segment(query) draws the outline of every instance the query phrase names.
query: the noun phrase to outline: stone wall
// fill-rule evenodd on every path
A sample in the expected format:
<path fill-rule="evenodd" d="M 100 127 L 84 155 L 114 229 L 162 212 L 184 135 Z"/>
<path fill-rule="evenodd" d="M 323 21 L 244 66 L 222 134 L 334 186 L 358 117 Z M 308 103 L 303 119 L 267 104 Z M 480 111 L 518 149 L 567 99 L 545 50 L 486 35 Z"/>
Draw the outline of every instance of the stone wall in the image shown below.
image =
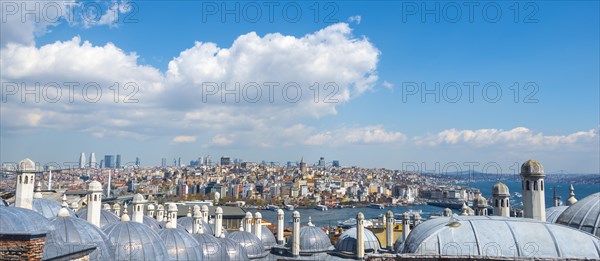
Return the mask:
<path fill-rule="evenodd" d="M 5 235 L 0 236 L 0 260 L 33 260 L 42 260 L 45 241 L 45 235 L 29 235 L 25 236 Z"/>

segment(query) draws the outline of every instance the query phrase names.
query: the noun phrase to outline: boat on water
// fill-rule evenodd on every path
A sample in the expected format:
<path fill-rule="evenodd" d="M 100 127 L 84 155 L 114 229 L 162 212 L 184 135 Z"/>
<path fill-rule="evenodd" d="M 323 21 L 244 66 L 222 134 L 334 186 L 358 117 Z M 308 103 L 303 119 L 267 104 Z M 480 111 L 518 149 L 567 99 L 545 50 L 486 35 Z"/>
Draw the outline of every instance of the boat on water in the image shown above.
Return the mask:
<path fill-rule="evenodd" d="M 267 205 L 266 209 L 269 210 L 273 211 L 277 211 L 279 208 L 278 206 L 274 205 Z"/>
<path fill-rule="evenodd" d="M 357 224 L 357 220 L 354 218 L 350 218 L 344 221 L 338 221 L 338 226 L 344 228 L 342 229 L 347 229 L 353 227 L 355 227 Z M 364 220 L 363 222 L 363 226 L 366 227 L 373 227 L 373 222 L 369 220 Z"/>
<path fill-rule="evenodd" d="M 379 204 L 373 203 L 368 206 L 371 208 L 379 209 L 383 209 L 385 208 L 384 204 Z"/>
<path fill-rule="evenodd" d="M 292 205 L 288 205 L 290 204 L 284 206 L 285 210 L 292 211 L 294 210 L 294 206 Z"/>
<path fill-rule="evenodd" d="M 326 211 L 328 210 L 327 206 L 323 205 L 318 205 L 314 207 L 316 209 L 322 211 Z"/>
<path fill-rule="evenodd" d="M 518 192 L 514 192 L 514 196 L 518 198 L 521 198 L 522 196 L 522 194 Z"/>
<path fill-rule="evenodd" d="M 342 205 L 335 205 L 334 208 L 337 209 L 342 209 L 345 207 Z"/>

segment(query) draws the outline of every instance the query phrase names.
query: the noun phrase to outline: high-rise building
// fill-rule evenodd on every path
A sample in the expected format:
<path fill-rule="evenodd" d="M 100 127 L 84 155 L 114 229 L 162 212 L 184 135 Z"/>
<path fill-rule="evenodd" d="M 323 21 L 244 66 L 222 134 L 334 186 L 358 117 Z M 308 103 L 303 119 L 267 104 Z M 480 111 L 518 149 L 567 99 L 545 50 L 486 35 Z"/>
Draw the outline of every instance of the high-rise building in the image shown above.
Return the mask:
<path fill-rule="evenodd" d="M 114 168 L 115 166 L 114 155 L 105 155 L 104 160 L 104 168 Z"/>
<path fill-rule="evenodd" d="M 221 165 L 231 165 L 231 161 L 230 157 L 221 157 Z"/>
<path fill-rule="evenodd" d="M 89 166 L 90 168 L 94 168 L 99 167 L 96 165 L 96 161 L 95 154 L 93 151 L 90 155 Z"/>
<path fill-rule="evenodd" d="M 136 167 L 139 167 L 140 165 L 140 158 L 138 157 L 136 157 L 135 164 Z"/>
<path fill-rule="evenodd" d="M 85 159 L 85 154 L 83 151 L 80 155 L 79 162 L 79 168 L 85 168 L 86 158 Z"/>
<path fill-rule="evenodd" d="M 116 156 L 116 163 L 115 167 L 117 168 L 121 168 L 122 167 L 121 162 L 121 156 L 122 155 L 118 154 Z"/>
<path fill-rule="evenodd" d="M 320 167 L 324 167 L 325 165 L 325 161 L 324 157 L 320 157 L 320 158 L 318 162 L 318 166 Z"/>
<path fill-rule="evenodd" d="M 104 168 L 104 161 L 102 158 L 100 161 L 99 168 Z"/>
<path fill-rule="evenodd" d="M 333 160 L 332 162 L 332 166 L 335 167 L 340 167 L 340 165 L 339 160 Z"/>
<path fill-rule="evenodd" d="M 167 159 L 166 158 L 162 158 L 161 163 L 161 167 L 166 167 L 167 163 Z"/>

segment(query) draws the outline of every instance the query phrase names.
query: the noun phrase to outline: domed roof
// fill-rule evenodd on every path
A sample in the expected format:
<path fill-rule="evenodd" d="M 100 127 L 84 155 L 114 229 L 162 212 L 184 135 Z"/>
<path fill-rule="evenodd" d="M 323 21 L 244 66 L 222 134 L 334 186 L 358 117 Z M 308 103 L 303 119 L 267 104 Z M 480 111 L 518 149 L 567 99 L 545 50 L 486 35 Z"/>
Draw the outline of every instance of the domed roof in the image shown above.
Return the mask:
<path fill-rule="evenodd" d="M 90 191 L 99 192 L 103 191 L 101 183 L 95 180 L 91 182 L 90 182 L 88 186 L 88 190 Z"/>
<path fill-rule="evenodd" d="M 228 238 L 217 238 L 221 241 L 221 245 L 227 254 L 228 258 L 228 260 L 236 261 L 240 261 L 249 260 L 247 252 L 245 248 L 240 244 L 232 239 Z"/>
<path fill-rule="evenodd" d="M 160 237 L 164 243 L 169 255 L 171 259 L 176 260 L 203 260 L 203 253 L 199 243 L 193 236 L 184 230 L 180 228 L 167 228 L 160 231 L 159 234 Z"/>
<path fill-rule="evenodd" d="M 134 203 L 140 203 L 144 202 L 144 196 L 138 193 L 134 195 L 132 201 Z"/>
<path fill-rule="evenodd" d="M 558 218 L 569 206 L 555 206 L 557 207 L 553 207 L 546 209 L 546 222 L 551 223 L 556 223 L 556 221 Z"/>
<path fill-rule="evenodd" d="M 572 228 L 531 219 L 494 216 L 455 216 L 452 227 L 448 225 L 450 219 L 444 218 L 431 219 L 415 227 L 411 232 L 403 246 L 402 253 L 408 253 L 420 255 L 463 256 L 478 256 L 518 258 L 524 257 L 531 258 L 600 258 L 600 243 L 596 237 Z"/>
<path fill-rule="evenodd" d="M 58 213 L 62 207 L 60 203 L 48 199 L 40 198 L 34 198 L 32 202 L 32 210 L 33 210 L 41 214 L 45 217 L 49 219 L 51 219 L 57 217 Z M 75 214 L 71 209 L 67 209 L 68 212 L 70 216 L 75 216 Z"/>
<path fill-rule="evenodd" d="M 483 196 L 479 195 L 473 201 L 473 206 L 476 207 L 487 207 L 487 201 Z"/>
<path fill-rule="evenodd" d="M 206 233 L 200 234 L 191 234 L 197 241 L 199 243 L 203 253 L 204 260 L 226 260 L 227 254 L 225 250 L 222 246 L 220 240 L 211 235 Z"/>
<path fill-rule="evenodd" d="M 357 251 L 357 227 L 352 227 L 341 234 L 338 240 L 335 245 L 335 250 L 344 254 L 356 255 Z M 365 252 L 377 252 L 381 247 L 379 240 L 373 233 L 373 232 L 365 228 L 364 230 L 365 248 Z"/>
<path fill-rule="evenodd" d="M 160 231 L 163 227 L 158 221 L 148 216 L 143 216 L 143 224 L 144 224 L 155 230 L 156 232 Z"/>
<path fill-rule="evenodd" d="M 90 260 L 114 260 L 113 254 L 114 252 L 113 246 L 105 233 L 94 225 L 84 220 L 68 215 L 67 209 L 62 209 L 65 211 L 50 221 L 55 229 L 46 235 L 46 247 L 52 247 L 52 243 L 58 247 L 69 243 L 76 244 L 94 244 L 96 248 L 90 255 Z"/>
<path fill-rule="evenodd" d="M 0 234 L 27 233 L 39 233 L 46 232 L 53 229 L 53 228 L 49 220 L 37 212 L 28 209 L 15 207 L 0 207 Z"/>
<path fill-rule="evenodd" d="M 267 228 L 265 225 L 261 226 L 261 238 L 260 238 L 264 245 L 266 250 L 270 250 L 272 247 L 277 245 L 277 241 L 272 231 Z"/>
<path fill-rule="evenodd" d="M 492 194 L 495 195 L 503 195 L 510 196 L 510 194 L 508 186 L 501 182 L 497 182 L 493 187 Z"/>
<path fill-rule="evenodd" d="M 582 230 L 600 237 L 600 191 L 584 198 L 568 208 L 557 218 L 556 223 L 562 224 Z"/>
<path fill-rule="evenodd" d="M 193 233 L 193 217 L 189 217 L 187 216 L 185 217 L 179 218 L 177 219 L 177 223 L 178 227 L 182 227 L 184 229 L 189 233 Z M 214 228 L 213 230 L 214 225 L 209 224 L 201 220 L 201 223 L 203 227 L 203 233 L 207 233 L 213 235 L 214 235 Z"/>
<path fill-rule="evenodd" d="M 522 164 L 521 167 L 521 175 L 536 176 L 544 176 L 544 169 L 541 163 L 537 161 L 533 160 L 530 159 Z"/>
<path fill-rule="evenodd" d="M 309 253 L 313 253 L 322 252 L 330 250 L 333 247 L 329 238 L 322 229 L 314 226 L 305 226 L 300 229 L 300 254 Z M 285 246 L 291 248 L 293 241 L 293 235 Z"/>
<path fill-rule="evenodd" d="M 35 164 L 31 159 L 27 158 L 23 160 L 21 160 L 18 164 L 18 170 L 21 171 L 26 171 L 28 172 L 37 170 L 36 169 Z"/>
<path fill-rule="evenodd" d="M 100 226 L 101 228 L 113 223 L 121 221 L 120 220 L 120 218 L 111 212 L 104 210 L 99 210 L 101 211 L 100 222 Z M 83 208 L 76 213 L 77 216 L 82 219 L 87 220 L 87 208 Z"/>
<path fill-rule="evenodd" d="M 152 229 L 144 224 L 132 221 L 120 221 L 108 225 L 102 228 L 115 248 L 114 255 L 115 260 L 169 260 L 169 255 L 166 248 L 159 235 Z"/>
<path fill-rule="evenodd" d="M 227 237 L 237 242 L 246 249 L 248 257 L 252 259 L 264 257 L 269 253 L 265 251 L 264 243 L 263 245 L 262 241 L 255 235 L 246 231 L 237 231 L 230 233 Z"/>

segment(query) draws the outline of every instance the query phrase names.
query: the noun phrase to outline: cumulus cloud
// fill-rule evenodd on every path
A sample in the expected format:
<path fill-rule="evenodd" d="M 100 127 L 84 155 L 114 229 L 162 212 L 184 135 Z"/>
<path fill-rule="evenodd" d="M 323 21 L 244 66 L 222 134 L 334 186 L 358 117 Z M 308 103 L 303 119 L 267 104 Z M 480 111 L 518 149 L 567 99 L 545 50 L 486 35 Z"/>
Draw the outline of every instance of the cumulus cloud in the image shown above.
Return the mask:
<path fill-rule="evenodd" d="M 517 127 L 510 130 L 494 129 L 460 130 L 452 129 L 444 130 L 436 134 L 416 137 L 412 140 L 418 145 L 436 146 L 445 144 L 450 145 L 456 145 L 465 144 L 477 147 L 494 146 L 521 147 L 529 146 L 529 147 L 552 146 L 565 145 L 598 140 L 598 134 L 596 129 L 592 129 L 588 131 L 581 131 L 565 135 L 545 135 L 540 132 L 536 132 L 524 127 Z"/>
<path fill-rule="evenodd" d="M 180 136 L 176 136 L 173 140 L 173 142 L 178 143 L 190 143 L 198 141 L 196 136 L 190 136 L 182 135 Z"/>
<path fill-rule="evenodd" d="M 233 143 L 234 141 L 233 139 L 224 135 L 217 135 L 213 137 L 210 142 L 209 145 L 221 146 L 225 146 Z"/>
<path fill-rule="evenodd" d="M 360 15 L 354 15 L 356 16 L 352 16 L 348 18 L 348 22 L 351 23 L 356 22 L 354 23 L 359 24 L 361 23 L 361 19 L 362 19 Z"/>
<path fill-rule="evenodd" d="M 344 128 L 336 130 L 317 133 L 309 136 L 304 143 L 307 145 L 328 145 L 326 144 L 335 145 L 358 144 L 380 144 L 402 142 L 407 139 L 406 135 L 399 132 L 389 131 L 385 130 L 382 126 L 365 126 L 367 127 L 348 128 Z"/>
<path fill-rule="evenodd" d="M 384 81 L 382 85 L 383 85 L 383 87 L 391 91 L 394 91 L 395 86 L 393 86 L 395 85 L 387 81 Z"/>

